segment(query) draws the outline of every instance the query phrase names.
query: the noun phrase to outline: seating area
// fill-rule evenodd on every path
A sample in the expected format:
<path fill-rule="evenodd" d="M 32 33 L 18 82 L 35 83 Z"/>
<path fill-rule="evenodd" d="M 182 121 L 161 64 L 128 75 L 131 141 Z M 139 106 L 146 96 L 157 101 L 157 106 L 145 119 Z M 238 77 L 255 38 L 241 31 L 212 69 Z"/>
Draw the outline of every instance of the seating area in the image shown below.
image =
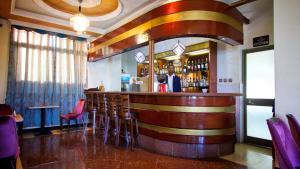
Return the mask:
<path fill-rule="evenodd" d="M 87 102 L 89 113 L 93 118 L 92 121 L 93 125 L 93 130 L 94 134 L 98 125 L 99 130 L 102 126 L 103 132 L 103 142 L 106 144 L 111 136 L 113 136 L 115 145 L 118 146 L 120 142 L 120 138 L 125 138 L 125 142 L 128 144 L 129 142 L 132 150 L 136 139 L 138 141 L 138 124 L 137 119 L 134 115 L 130 110 L 129 101 L 129 95 L 123 94 L 108 94 L 90 93 L 85 96 L 87 96 Z M 124 140 L 121 141 L 124 142 Z"/>
<path fill-rule="evenodd" d="M 299 53 L 300 25 L 300 0 L 0 0 L 0 169 L 300 169 L 300 57 Z"/>

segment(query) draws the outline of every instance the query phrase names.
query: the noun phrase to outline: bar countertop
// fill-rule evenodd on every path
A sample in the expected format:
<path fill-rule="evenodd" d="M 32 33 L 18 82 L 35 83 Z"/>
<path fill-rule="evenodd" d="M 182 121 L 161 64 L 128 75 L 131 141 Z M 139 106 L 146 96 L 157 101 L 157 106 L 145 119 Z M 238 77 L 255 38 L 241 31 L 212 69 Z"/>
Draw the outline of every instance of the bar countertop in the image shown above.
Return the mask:
<path fill-rule="evenodd" d="M 85 93 L 96 93 L 113 94 L 121 94 L 138 95 L 146 95 L 163 96 L 190 96 L 207 97 L 224 96 L 242 96 L 242 94 L 240 93 L 194 93 L 186 92 L 188 93 L 180 92 L 169 92 L 165 93 L 157 92 L 112 92 L 114 91 L 103 92 L 92 90 L 85 90 Z"/>

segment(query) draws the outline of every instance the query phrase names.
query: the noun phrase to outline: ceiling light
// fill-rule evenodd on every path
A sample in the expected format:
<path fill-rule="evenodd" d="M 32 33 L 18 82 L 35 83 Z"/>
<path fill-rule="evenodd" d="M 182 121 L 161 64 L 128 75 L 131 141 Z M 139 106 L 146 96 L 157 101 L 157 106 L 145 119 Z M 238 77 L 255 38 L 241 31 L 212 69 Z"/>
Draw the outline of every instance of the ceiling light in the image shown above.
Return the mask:
<path fill-rule="evenodd" d="M 190 52 L 184 53 L 191 56 L 192 56 L 204 54 L 209 53 L 209 49 L 200 49 L 202 50 L 198 50 Z"/>
<path fill-rule="evenodd" d="M 178 56 L 181 56 L 183 53 L 185 49 L 185 46 L 183 45 L 178 41 L 178 42 L 172 51 Z"/>
<path fill-rule="evenodd" d="M 73 27 L 74 30 L 77 31 L 78 34 L 82 34 L 85 30 L 86 31 L 90 24 L 90 23 L 87 17 L 81 13 L 81 6 L 82 0 L 78 0 L 79 4 L 79 13 L 75 14 L 74 16 L 70 18 L 70 23 Z"/>
<path fill-rule="evenodd" d="M 135 54 L 135 58 L 138 63 L 143 63 L 144 62 L 146 57 L 145 56 L 142 52 L 138 52 Z"/>
<path fill-rule="evenodd" d="M 141 33 L 143 34 L 139 34 L 137 37 L 137 42 L 138 44 L 142 43 L 147 42 L 149 38 L 147 33 Z"/>
<path fill-rule="evenodd" d="M 174 56 L 169 56 L 162 58 L 165 60 L 176 60 L 180 59 L 180 56 L 176 55 L 172 55 Z"/>

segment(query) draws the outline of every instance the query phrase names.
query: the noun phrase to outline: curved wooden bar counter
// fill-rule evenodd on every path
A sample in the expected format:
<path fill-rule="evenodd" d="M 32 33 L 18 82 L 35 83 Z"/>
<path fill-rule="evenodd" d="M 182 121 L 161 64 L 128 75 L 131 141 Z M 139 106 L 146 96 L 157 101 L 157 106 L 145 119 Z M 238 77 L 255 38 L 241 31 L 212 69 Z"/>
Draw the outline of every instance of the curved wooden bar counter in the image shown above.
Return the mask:
<path fill-rule="evenodd" d="M 203 158 L 216 157 L 228 154 L 233 153 L 235 140 L 235 97 L 240 95 L 238 94 L 217 94 L 210 93 L 206 94 L 196 93 L 145 93 L 119 92 L 119 94 L 130 94 L 130 105 L 131 111 L 136 113 L 139 122 L 140 138 L 140 145 L 146 149 L 164 154 L 175 156 L 193 158 Z M 105 94 L 116 93 L 114 92 L 101 92 Z M 98 92 L 90 92 L 93 93 L 100 93 Z"/>

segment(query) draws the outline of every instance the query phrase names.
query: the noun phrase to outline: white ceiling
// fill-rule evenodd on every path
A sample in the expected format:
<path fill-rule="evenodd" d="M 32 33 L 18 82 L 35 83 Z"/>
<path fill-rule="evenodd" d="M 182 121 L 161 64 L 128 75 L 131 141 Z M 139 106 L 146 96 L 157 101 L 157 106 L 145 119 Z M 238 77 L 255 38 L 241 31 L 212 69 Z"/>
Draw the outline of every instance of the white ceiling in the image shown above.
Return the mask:
<path fill-rule="evenodd" d="M 122 10 L 120 14 L 112 19 L 107 20 L 103 21 L 95 21 L 91 22 L 91 28 L 88 30 L 102 34 L 106 33 L 114 29 L 143 14 L 150 10 L 163 4 L 170 0 L 119 0 L 122 6 Z M 35 16 L 35 18 L 38 18 L 66 26 L 69 26 L 69 21 L 62 17 L 53 14 L 44 9 L 40 8 L 33 0 L 12 0 L 15 2 L 15 6 L 12 8 L 17 12 L 22 12 L 18 14 L 26 15 L 26 17 Z M 250 19 L 250 23 L 253 17 L 255 17 L 261 13 L 267 8 L 271 8 L 273 4 L 273 0 L 258 0 L 251 3 L 242 6 L 238 8 L 244 15 Z M 231 3 L 239 0 L 218 0 L 227 3 Z"/>

